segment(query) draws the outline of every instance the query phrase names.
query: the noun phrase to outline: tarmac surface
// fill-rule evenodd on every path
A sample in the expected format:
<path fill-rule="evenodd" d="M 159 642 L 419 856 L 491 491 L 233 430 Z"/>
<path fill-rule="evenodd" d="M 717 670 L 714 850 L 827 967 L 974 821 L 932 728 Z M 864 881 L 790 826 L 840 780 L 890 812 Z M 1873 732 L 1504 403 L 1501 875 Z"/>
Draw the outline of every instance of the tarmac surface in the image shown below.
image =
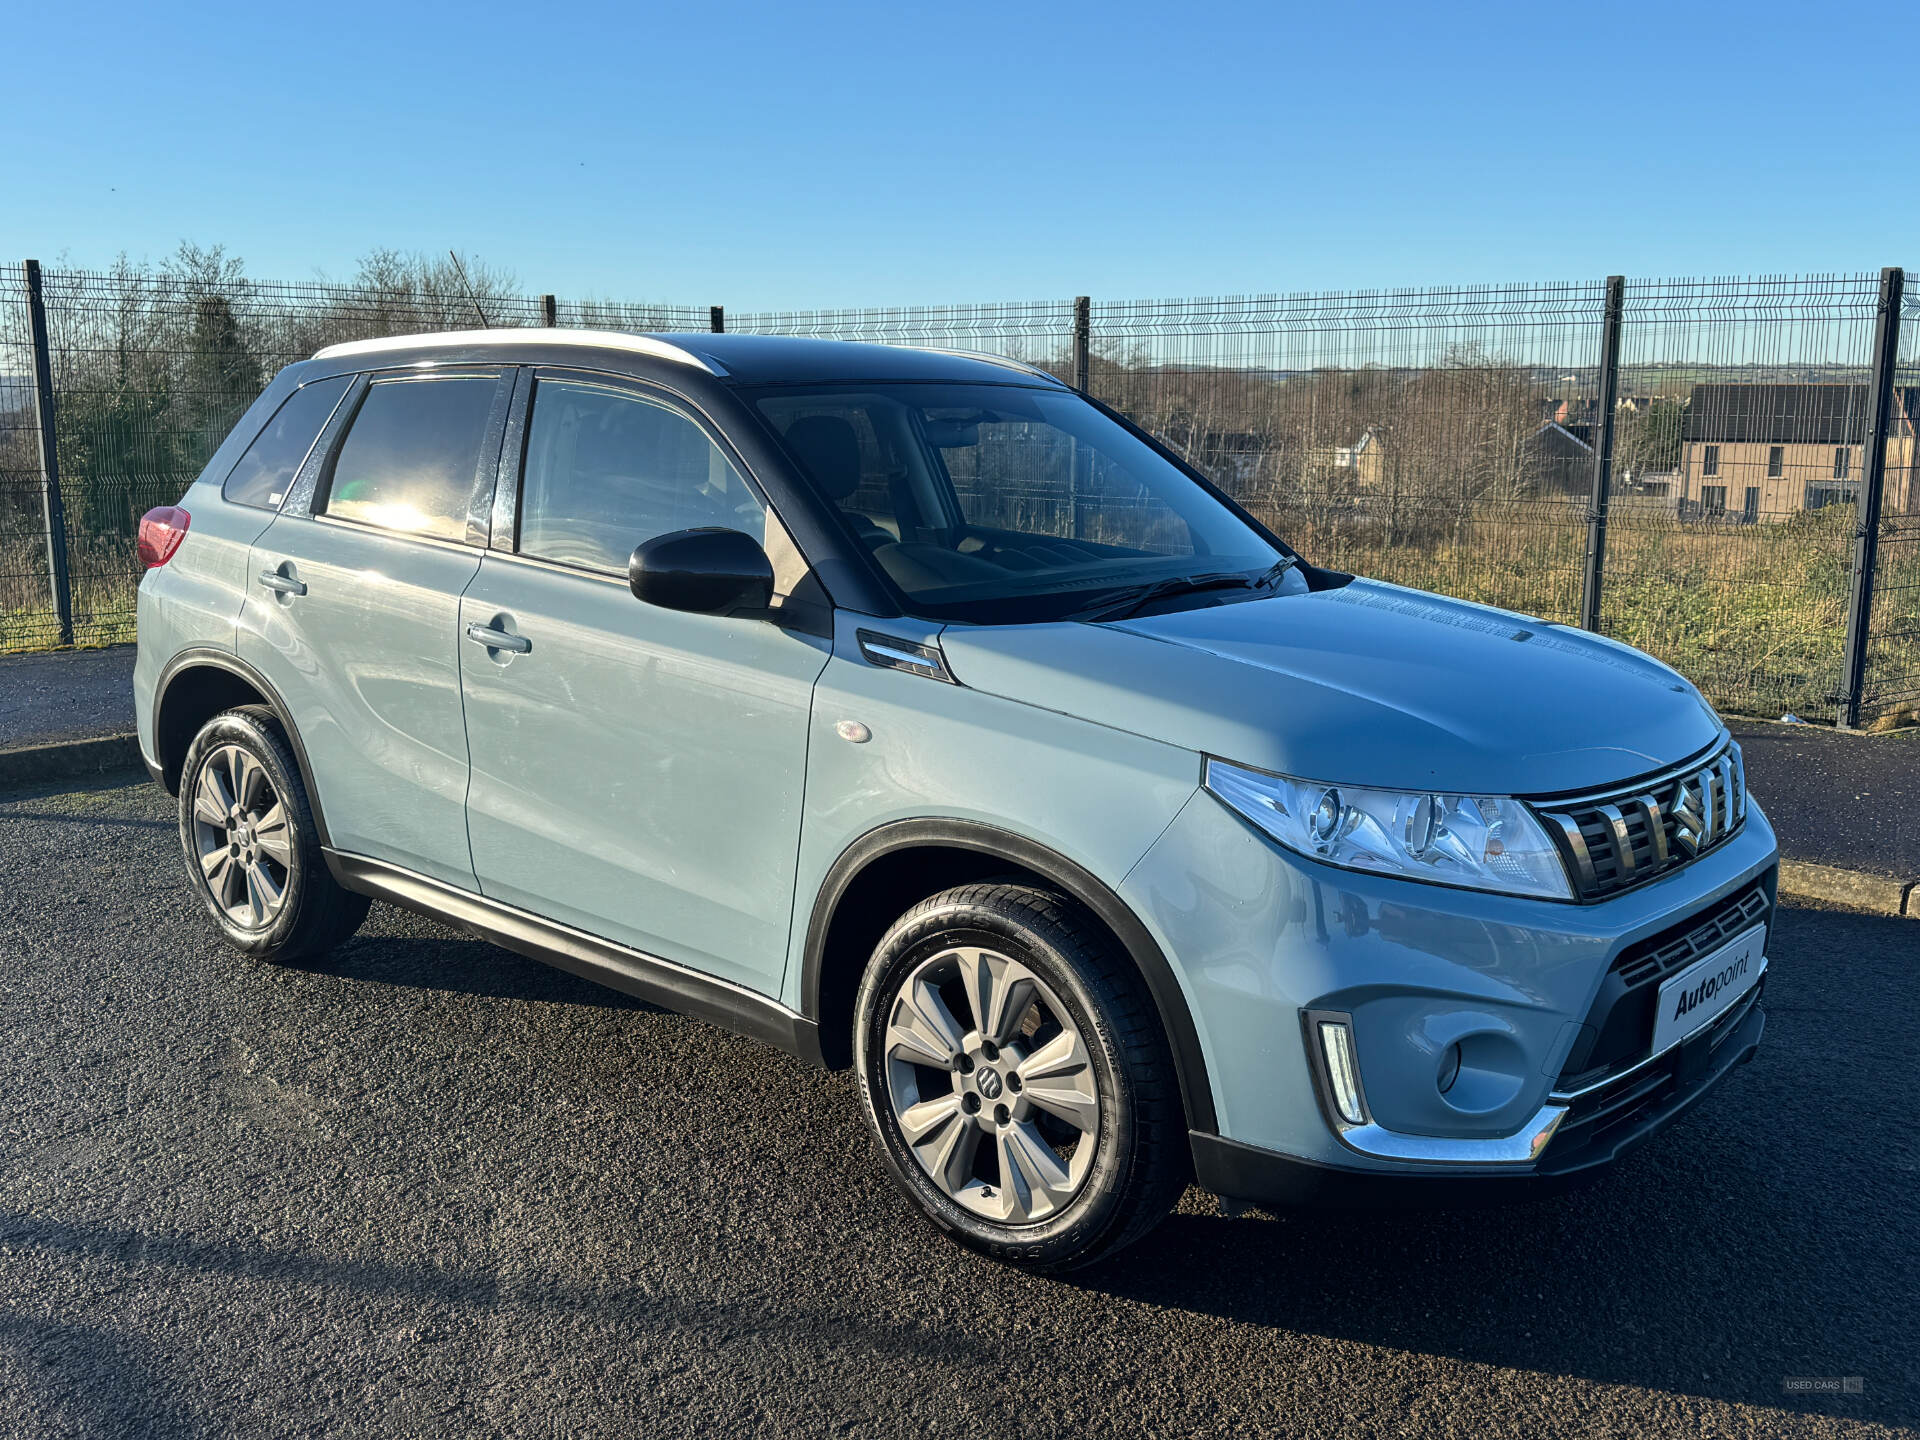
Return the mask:
<path fill-rule="evenodd" d="M 1920 1086 L 1920 974 L 1912 922 L 1790 907 L 1776 923 L 1762 1051 L 1692 1112 L 1589 1188 L 1556 1199 L 1464 1214 L 1221 1216 L 1199 1191 L 1147 1240 L 1068 1280 L 1030 1278 L 955 1248 L 922 1223 L 881 1176 L 849 1080 L 383 907 L 324 966 L 274 969 L 226 952 L 187 889 L 171 801 L 144 780 L 0 797 L 0 1436 L 429 1435 L 1153 1435 L 1759 1436 L 1912 1434 L 1919 1417 L 1920 1153 L 1906 1115 Z M 1859 1393 L 1794 1393 L 1785 1377 L 1860 1377 Z"/>
<path fill-rule="evenodd" d="M 95 738 L 134 730 L 132 678 L 136 647 L 130 644 L 98 649 L 0 655 L 0 749 Z"/>

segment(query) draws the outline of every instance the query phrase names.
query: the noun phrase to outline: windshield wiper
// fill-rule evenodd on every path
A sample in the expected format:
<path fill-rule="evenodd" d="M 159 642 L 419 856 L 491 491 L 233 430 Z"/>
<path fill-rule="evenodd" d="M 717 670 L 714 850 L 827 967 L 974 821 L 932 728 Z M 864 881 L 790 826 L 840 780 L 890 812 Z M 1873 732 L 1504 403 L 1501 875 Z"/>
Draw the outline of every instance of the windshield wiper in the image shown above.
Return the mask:
<path fill-rule="evenodd" d="M 1262 589 L 1274 584 L 1298 562 L 1294 556 L 1284 556 L 1257 576 L 1241 572 L 1216 572 L 1170 577 L 1128 591 L 1117 598 L 1102 601 L 1072 614 L 1069 618 L 1085 621 L 1099 621 L 1127 618 L 1151 602 L 1171 596 L 1220 589 Z"/>

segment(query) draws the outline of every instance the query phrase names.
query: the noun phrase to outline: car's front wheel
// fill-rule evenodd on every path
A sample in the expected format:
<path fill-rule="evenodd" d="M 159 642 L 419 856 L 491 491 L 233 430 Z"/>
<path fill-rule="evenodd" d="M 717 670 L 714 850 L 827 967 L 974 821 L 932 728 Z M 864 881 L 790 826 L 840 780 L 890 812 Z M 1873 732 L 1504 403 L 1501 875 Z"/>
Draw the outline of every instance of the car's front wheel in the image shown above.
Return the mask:
<path fill-rule="evenodd" d="M 246 705 L 215 716 L 197 734 L 183 763 L 179 800 L 179 830 L 191 881 L 226 942 L 240 952 L 271 961 L 290 961 L 318 956 L 350 937 L 368 914 L 369 899 L 339 887 L 326 867 L 311 807 L 286 735 L 271 709 Z"/>
<path fill-rule="evenodd" d="M 856 1065 L 870 1121 L 893 1177 L 935 1224 L 968 1246 L 1029 1269 L 1058 1271 L 1090 1263 L 1127 1245 L 1157 1224 L 1185 1188 L 1189 1162 L 1173 1063 L 1152 1002 L 1130 961 L 1081 908 L 1056 892 L 1019 882 L 965 886 L 931 897 L 900 918 L 878 945 L 861 988 L 856 1017 Z"/>

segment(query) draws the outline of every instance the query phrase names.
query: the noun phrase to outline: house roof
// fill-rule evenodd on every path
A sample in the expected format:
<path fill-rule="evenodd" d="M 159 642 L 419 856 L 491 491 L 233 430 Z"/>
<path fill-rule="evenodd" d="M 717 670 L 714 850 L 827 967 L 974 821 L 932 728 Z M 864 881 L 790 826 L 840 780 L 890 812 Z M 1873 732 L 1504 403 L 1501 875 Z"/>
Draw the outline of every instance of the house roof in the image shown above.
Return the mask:
<path fill-rule="evenodd" d="M 1860 443 L 1864 438 L 1868 406 L 1867 385 L 1809 383 L 1765 384 L 1711 383 L 1694 385 L 1683 423 L 1683 439 L 1690 441 L 1834 444 Z M 1912 435 L 1914 417 L 1920 413 L 1920 387 L 1895 387 L 1891 433 Z"/>
<path fill-rule="evenodd" d="M 1591 454 L 1590 427 L 1584 424 L 1568 425 L 1550 421 L 1540 426 L 1529 441 L 1540 452 L 1576 457 Z"/>

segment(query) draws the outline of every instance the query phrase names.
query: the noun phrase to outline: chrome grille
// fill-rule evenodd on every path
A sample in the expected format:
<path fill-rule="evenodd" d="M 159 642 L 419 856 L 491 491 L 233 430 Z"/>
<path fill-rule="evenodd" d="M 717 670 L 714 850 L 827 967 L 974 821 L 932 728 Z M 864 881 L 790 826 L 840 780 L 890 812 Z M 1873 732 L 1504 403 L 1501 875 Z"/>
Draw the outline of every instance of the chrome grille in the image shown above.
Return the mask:
<path fill-rule="evenodd" d="M 1670 872 L 1730 839 L 1744 823 L 1747 801 L 1740 745 L 1730 741 L 1711 754 L 1648 780 L 1585 796 L 1528 801 L 1559 849 L 1578 899 L 1589 900 L 1612 895 Z"/>

